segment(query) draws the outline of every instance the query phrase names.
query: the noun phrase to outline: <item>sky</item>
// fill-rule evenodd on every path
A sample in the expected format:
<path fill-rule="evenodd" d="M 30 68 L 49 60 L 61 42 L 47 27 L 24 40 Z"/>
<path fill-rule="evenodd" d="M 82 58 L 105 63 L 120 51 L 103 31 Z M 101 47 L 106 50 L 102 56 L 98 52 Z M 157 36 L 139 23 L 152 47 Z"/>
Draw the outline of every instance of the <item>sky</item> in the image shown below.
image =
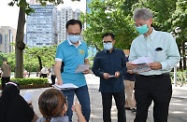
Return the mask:
<path fill-rule="evenodd" d="M 9 4 L 8 3 L 12 0 L 0 0 L 0 26 L 9 26 L 15 28 L 13 29 L 17 29 L 18 17 L 19 12 L 19 8 L 16 6 L 12 7 L 7 5 Z M 86 0 L 82 0 L 79 2 L 75 1 L 77 2 L 73 2 L 70 0 L 64 0 L 64 5 L 58 5 L 57 8 L 59 9 L 66 6 L 71 6 L 74 11 L 77 8 L 81 10 L 83 12 L 85 12 L 86 8 Z M 28 1 L 30 0 L 26 0 Z"/>

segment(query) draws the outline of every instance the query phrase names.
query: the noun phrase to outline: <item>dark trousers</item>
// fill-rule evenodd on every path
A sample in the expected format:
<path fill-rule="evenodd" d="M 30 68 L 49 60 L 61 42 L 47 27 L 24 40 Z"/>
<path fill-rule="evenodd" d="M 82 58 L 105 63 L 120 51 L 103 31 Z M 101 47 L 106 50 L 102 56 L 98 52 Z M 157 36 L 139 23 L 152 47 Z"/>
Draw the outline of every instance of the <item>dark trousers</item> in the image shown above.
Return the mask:
<path fill-rule="evenodd" d="M 41 77 L 46 78 L 47 78 L 47 74 L 41 74 Z"/>
<path fill-rule="evenodd" d="M 150 107 L 152 100 L 154 103 L 153 112 L 154 122 L 167 122 L 168 114 L 168 110 L 171 97 L 172 93 L 172 89 L 171 80 L 169 74 L 163 74 L 165 75 L 153 76 L 146 76 L 136 75 L 135 90 L 135 97 L 137 104 L 137 109 L 136 116 L 134 122 L 146 122 L 148 113 L 149 105 Z"/>
<path fill-rule="evenodd" d="M 51 78 L 52 84 L 56 84 L 55 83 L 56 76 L 55 75 L 51 75 Z"/>
<path fill-rule="evenodd" d="M 126 122 L 125 107 L 124 109 L 125 97 L 124 90 L 122 90 L 122 91 L 114 93 L 105 93 L 101 92 L 102 97 L 103 113 L 103 118 L 104 122 L 111 122 L 111 111 L 112 101 L 112 97 L 113 95 L 116 105 L 116 106 L 118 110 L 118 122 Z"/>
<path fill-rule="evenodd" d="M 2 77 L 1 79 L 2 89 L 3 91 L 5 84 L 6 83 L 10 81 L 10 77 Z"/>

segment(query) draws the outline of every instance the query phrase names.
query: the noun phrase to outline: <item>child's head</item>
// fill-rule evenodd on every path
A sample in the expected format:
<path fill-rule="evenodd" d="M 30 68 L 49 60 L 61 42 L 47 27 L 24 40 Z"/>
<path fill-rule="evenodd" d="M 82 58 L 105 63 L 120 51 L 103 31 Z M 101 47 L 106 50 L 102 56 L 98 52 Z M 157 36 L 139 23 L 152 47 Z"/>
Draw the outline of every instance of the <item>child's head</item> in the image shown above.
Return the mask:
<path fill-rule="evenodd" d="M 62 92 L 60 90 L 54 89 L 49 89 L 45 91 L 40 95 L 38 102 L 39 107 L 41 114 L 42 112 L 43 117 L 50 119 L 53 117 L 61 116 L 64 115 L 64 114 L 67 110 L 67 104 L 66 99 Z"/>

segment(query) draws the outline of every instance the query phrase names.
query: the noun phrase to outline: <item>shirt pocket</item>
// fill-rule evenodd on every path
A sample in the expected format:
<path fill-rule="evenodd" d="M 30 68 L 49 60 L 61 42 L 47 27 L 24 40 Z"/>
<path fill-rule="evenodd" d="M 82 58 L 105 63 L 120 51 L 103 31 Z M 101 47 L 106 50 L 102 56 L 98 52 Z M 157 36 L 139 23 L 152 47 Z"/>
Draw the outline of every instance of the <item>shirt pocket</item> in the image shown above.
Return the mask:
<path fill-rule="evenodd" d="M 166 57 L 166 53 L 163 49 L 162 51 L 156 51 L 156 55 L 155 60 L 161 62 L 159 61 L 163 61 L 166 60 L 167 56 Z"/>

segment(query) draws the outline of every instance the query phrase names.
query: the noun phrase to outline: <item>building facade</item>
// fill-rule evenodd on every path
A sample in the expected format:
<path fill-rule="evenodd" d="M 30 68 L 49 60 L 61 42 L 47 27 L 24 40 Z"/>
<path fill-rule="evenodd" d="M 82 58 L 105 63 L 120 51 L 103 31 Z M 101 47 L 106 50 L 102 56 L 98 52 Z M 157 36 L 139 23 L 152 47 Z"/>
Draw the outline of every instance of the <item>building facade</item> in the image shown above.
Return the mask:
<path fill-rule="evenodd" d="M 57 22 L 57 26 L 58 38 L 57 42 L 60 43 L 66 39 L 67 35 L 66 24 L 68 20 L 73 19 L 79 19 L 81 11 L 78 9 L 77 8 L 74 12 L 73 9 L 70 7 L 63 7 L 62 9 L 58 11 Z"/>
<path fill-rule="evenodd" d="M 16 30 L 14 28 L 7 26 L 0 26 L 0 52 L 7 53 L 15 51 L 15 47 L 14 47 L 16 36 Z"/>
<path fill-rule="evenodd" d="M 77 8 L 74 12 L 73 9 L 70 7 L 64 7 L 60 10 L 57 10 L 55 6 L 54 5 L 50 5 L 42 6 L 38 4 L 31 5 L 31 7 L 36 11 L 29 16 L 27 16 L 26 25 L 26 43 L 29 47 L 40 46 L 50 46 L 56 44 L 58 44 L 66 39 L 67 36 L 66 27 L 65 27 L 68 20 L 73 19 L 79 19 L 81 11 L 78 9 Z"/>
<path fill-rule="evenodd" d="M 32 7 L 35 11 L 33 14 L 32 12 L 30 16 L 27 16 L 26 25 L 26 44 L 30 47 L 39 46 L 37 47 L 44 46 L 50 46 L 56 44 L 57 44 L 57 9 L 54 5 L 50 5 L 42 6 L 39 4 L 33 4 L 35 5 L 31 5 L 31 9 Z"/>

